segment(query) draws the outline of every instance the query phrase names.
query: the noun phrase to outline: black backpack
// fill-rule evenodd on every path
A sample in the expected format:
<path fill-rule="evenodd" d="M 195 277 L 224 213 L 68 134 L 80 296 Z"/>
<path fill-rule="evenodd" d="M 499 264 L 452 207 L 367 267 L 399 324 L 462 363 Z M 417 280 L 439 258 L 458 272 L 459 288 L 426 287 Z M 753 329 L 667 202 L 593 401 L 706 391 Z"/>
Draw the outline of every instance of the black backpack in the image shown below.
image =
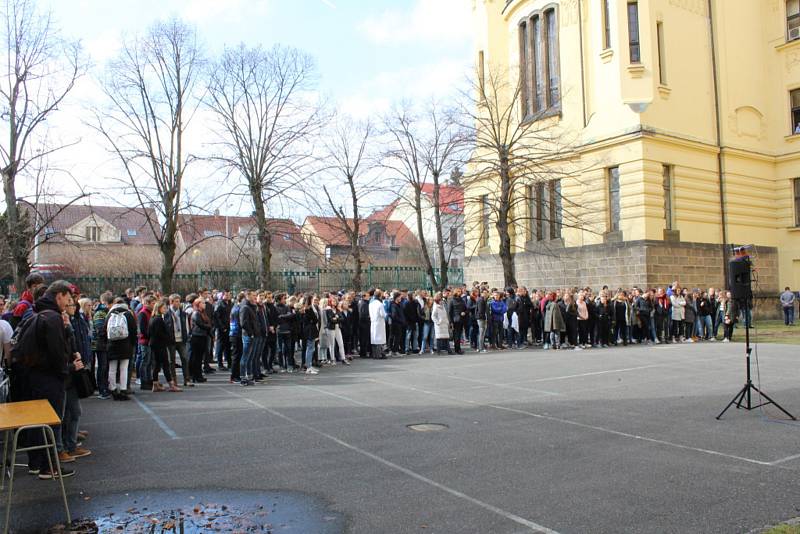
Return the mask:
<path fill-rule="evenodd" d="M 34 313 L 21 321 L 14 332 L 11 341 L 10 360 L 12 364 L 34 369 L 41 361 L 40 355 L 39 338 L 38 334 L 41 316 L 39 313 Z"/>

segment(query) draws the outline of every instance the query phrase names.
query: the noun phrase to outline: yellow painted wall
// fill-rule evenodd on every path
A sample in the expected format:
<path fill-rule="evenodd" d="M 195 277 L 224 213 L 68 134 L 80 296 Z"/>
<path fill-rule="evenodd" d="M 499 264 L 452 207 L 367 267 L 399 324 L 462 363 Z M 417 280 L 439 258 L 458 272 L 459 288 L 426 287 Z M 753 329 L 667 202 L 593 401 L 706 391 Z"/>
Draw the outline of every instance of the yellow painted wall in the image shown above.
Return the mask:
<path fill-rule="evenodd" d="M 553 124 L 573 137 L 578 157 L 569 164 L 581 170 L 562 182 L 562 192 L 576 205 L 572 208 L 581 228 L 564 228 L 562 235 L 567 247 L 601 243 L 606 229 L 608 201 L 606 167 L 619 165 L 622 197 L 620 229 L 624 240 L 662 239 L 665 226 L 661 165 L 673 165 L 675 225 L 683 242 L 721 243 L 723 234 L 717 157 L 718 151 L 710 25 L 707 0 L 639 0 L 641 65 L 631 65 L 629 60 L 626 0 L 611 0 L 611 47 L 602 49 L 601 0 L 475 0 L 477 50 L 483 50 L 487 69 L 507 73 L 512 84 L 518 75 L 518 24 L 531 13 L 556 4 L 559 15 L 559 49 L 562 114 Z M 748 243 L 779 248 L 779 285 L 800 286 L 800 230 L 795 225 L 791 180 L 800 176 L 800 135 L 792 135 L 789 91 L 800 87 L 800 40 L 786 43 L 784 0 L 713 0 L 717 53 L 725 205 L 728 243 Z M 491 225 L 489 249 L 477 250 L 478 206 L 466 203 L 467 255 L 497 250 L 496 233 Z M 656 24 L 663 27 L 666 83 L 660 83 Z M 524 243 L 526 228 L 517 228 L 516 244 Z M 646 104 L 646 110 L 637 113 L 630 104 Z"/>

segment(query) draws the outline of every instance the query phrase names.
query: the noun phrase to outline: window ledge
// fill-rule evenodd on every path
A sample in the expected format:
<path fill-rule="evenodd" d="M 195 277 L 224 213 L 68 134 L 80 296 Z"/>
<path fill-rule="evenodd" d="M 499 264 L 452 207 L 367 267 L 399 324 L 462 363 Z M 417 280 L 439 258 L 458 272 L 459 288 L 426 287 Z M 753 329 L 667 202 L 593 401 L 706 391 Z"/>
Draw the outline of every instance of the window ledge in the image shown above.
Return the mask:
<path fill-rule="evenodd" d="M 560 105 L 558 106 L 549 108 L 541 112 L 538 112 L 532 115 L 525 117 L 522 121 L 523 124 L 533 123 L 539 121 L 554 117 L 558 117 L 560 119 L 562 115 L 562 110 Z"/>
<path fill-rule="evenodd" d="M 664 99 L 668 99 L 671 93 L 671 88 L 665 85 L 661 84 L 659 84 L 658 89 L 659 95 Z"/>
<path fill-rule="evenodd" d="M 627 67 L 628 71 L 633 78 L 641 78 L 645 71 L 645 66 L 640 63 L 632 64 Z"/>
<path fill-rule="evenodd" d="M 779 45 L 775 46 L 776 51 L 790 50 L 788 49 L 800 48 L 800 39 L 796 39 L 784 42 Z"/>
<path fill-rule="evenodd" d="M 787 227 L 786 230 L 789 232 L 800 232 L 800 226 L 795 226 L 791 227 Z"/>
<path fill-rule="evenodd" d="M 800 133 L 798 134 L 792 134 L 784 137 L 785 141 L 789 142 L 793 142 L 800 141 Z"/>
<path fill-rule="evenodd" d="M 599 55 L 604 64 L 605 63 L 609 63 L 613 57 L 614 53 L 613 49 L 609 48 L 604 50 L 599 54 Z"/>
<path fill-rule="evenodd" d="M 485 246 L 479 247 L 477 250 L 477 255 L 482 255 L 491 254 L 491 248 L 487 245 Z"/>

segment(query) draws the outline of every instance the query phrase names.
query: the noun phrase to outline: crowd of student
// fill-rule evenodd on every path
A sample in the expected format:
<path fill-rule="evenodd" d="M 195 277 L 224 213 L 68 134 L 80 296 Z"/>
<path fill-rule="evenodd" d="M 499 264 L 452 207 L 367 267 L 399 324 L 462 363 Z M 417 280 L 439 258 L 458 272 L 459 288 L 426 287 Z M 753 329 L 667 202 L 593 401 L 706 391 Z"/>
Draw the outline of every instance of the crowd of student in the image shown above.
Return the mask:
<path fill-rule="evenodd" d="M 0 338 L 6 352 L 12 400 L 48 399 L 63 421 L 56 434 L 60 463 L 69 463 L 92 453 L 82 443 L 89 435 L 79 430 L 81 410 L 79 394 L 70 377 L 85 368 L 93 370 L 99 399 L 128 400 L 136 385 L 146 391 L 178 393 L 207 381 L 208 374 L 229 372 L 229 381 L 247 387 L 264 381 L 268 374 L 302 372 L 313 375 L 326 366 L 349 365 L 354 357 L 380 359 L 408 354 L 463 354 L 465 346 L 479 352 L 539 346 L 545 349 L 589 349 L 617 345 L 717 341 L 721 329 L 723 342 L 729 342 L 739 315 L 728 291 L 682 289 L 677 282 L 666 288 L 621 290 L 563 289 L 550 291 L 519 288 L 495 289 L 482 282 L 438 292 L 372 289 L 362 293 L 347 291 L 292 295 L 250 290 L 237 293 L 202 289 L 184 298 L 176 294 L 165 296 L 141 287 L 119 296 L 107 292 L 94 299 L 82 297 L 79 288 L 62 280 L 45 287 L 41 275 L 31 274 L 19 302 L 1 303 Z M 30 452 L 29 471 L 43 479 L 56 477 L 45 453 Z M 63 467 L 64 477 L 75 471 Z"/>

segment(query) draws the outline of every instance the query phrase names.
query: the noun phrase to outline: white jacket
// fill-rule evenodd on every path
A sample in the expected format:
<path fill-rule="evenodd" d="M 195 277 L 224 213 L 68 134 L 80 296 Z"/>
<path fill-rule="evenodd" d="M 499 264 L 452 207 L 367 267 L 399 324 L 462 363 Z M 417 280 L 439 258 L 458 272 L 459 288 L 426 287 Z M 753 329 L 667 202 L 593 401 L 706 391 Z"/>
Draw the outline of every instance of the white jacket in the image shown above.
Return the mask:
<path fill-rule="evenodd" d="M 369 303 L 371 345 L 382 345 L 386 344 L 386 313 L 382 301 L 375 299 Z"/>
<path fill-rule="evenodd" d="M 449 319 L 447 311 L 444 305 L 439 303 L 434 302 L 431 314 L 431 318 L 434 325 L 435 339 L 449 339 L 450 335 L 449 328 Z"/>

